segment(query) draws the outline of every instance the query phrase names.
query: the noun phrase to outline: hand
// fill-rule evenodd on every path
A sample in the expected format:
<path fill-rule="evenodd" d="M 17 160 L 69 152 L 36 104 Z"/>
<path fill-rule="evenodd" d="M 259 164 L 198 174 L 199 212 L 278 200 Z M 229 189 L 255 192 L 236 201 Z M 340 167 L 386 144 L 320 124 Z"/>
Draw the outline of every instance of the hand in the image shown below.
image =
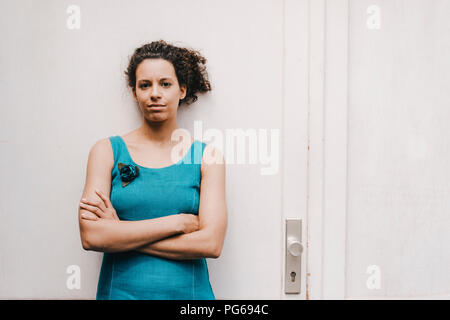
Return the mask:
<path fill-rule="evenodd" d="M 197 215 L 191 214 L 187 214 L 181 213 L 179 214 L 183 220 L 183 233 L 190 233 L 198 230 L 199 228 L 199 220 Z"/>
<path fill-rule="evenodd" d="M 81 208 L 90 211 L 87 213 L 85 212 L 81 214 L 82 219 L 91 220 L 106 219 L 119 220 L 116 211 L 112 205 L 112 204 L 108 197 L 104 195 L 101 191 L 95 189 L 96 194 L 100 197 L 100 200 L 94 200 L 96 201 L 86 199 L 82 199 L 80 203 Z"/>

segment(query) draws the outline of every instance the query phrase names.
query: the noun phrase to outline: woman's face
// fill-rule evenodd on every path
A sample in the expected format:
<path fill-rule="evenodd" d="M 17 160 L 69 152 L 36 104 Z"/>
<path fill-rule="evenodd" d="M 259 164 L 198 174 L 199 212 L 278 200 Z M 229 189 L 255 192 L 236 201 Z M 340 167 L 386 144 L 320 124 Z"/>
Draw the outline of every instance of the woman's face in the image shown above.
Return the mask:
<path fill-rule="evenodd" d="M 143 116 L 150 122 L 161 122 L 172 118 L 176 119 L 179 100 L 183 99 L 186 94 L 186 86 L 180 87 L 178 83 L 174 68 L 171 62 L 160 58 L 153 59 L 145 59 L 139 64 L 136 70 L 136 87 L 133 91 L 134 98 L 138 103 Z M 161 106 L 152 106 L 154 104 Z"/>

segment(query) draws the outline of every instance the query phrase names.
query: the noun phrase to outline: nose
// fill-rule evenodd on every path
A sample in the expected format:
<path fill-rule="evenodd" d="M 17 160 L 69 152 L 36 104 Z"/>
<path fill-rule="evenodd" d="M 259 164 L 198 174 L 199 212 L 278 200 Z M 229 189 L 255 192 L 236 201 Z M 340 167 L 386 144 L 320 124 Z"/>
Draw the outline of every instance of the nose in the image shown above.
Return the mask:
<path fill-rule="evenodd" d="M 152 86 L 151 93 L 151 97 L 154 101 L 155 100 L 161 97 L 160 94 L 160 89 L 158 85 L 156 84 Z"/>

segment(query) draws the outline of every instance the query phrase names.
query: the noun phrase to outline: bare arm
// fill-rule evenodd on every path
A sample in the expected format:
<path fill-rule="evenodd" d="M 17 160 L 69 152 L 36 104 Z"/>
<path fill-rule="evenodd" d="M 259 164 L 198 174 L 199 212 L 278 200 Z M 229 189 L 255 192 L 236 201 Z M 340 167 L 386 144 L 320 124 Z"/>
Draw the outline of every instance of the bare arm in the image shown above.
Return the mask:
<path fill-rule="evenodd" d="M 80 225 L 82 229 L 82 240 L 83 248 L 87 250 L 106 252 L 119 252 L 132 250 L 149 243 L 177 234 L 182 233 L 182 228 L 181 224 L 178 220 L 176 215 L 171 215 L 166 217 L 137 221 L 123 221 L 108 219 L 101 219 L 94 221 L 83 219 L 80 220 Z"/>
<path fill-rule="evenodd" d="M 81 241 L 84 249 L 89 250 L 107 252 L 115 252 L 132 250 L 146 244 L 185 232 L 186 228 L 182 215 L 176 214 L 160 218 L 137 221 L 122 221 L 111 219 L 99 219 L 95 221 L 83 219 L 82 214 L 91 214 L 88 210 L 79 207 L 79 215 L 78 213 Z M 89 154 L 86 178 L 86 182 L 82 198 L 86 198 L 92 201 L 100 202 L 101 198 L 94 192 L 95 188 L 100 190 L 104 194 L 109 196 L 111 187 L 111 172 L 114 161 L 111 144 L 108 139 L 102 139 L 93 146 Z"/>
<path fill-rule="evenodd" d="M 209 146 L 204 150 L 204 155 L 202 161 L 202 174 L 199 210 L 199 230 L 189 233 L 175 236 L 145 245 L 136 250 L 148 254 L 176 260 L 204 258 L 218 258 L 221 254 L 227 227 L 227 212 L 225 192 L 225 163 L 222 155 L 217 149 L 210 149 Z M 208 158 L 212 151 L 210 150 L 214 150 L 216 157 L 218 163 L 211 163 Z"/>
<path fill-rule="evenodd" d="M 204 229 L 187 234 L 179 235 L 158 241 L 154 243 L 147 244 L 137 249 L 137 251 L 148 254 L 158 256 L 169 259 L 177 260 L 181 260 L 205 258 L 219 258 L 222 249 L 218 247 L 220 246 L 215 242 L 213 234 L 208 234 Z"/>

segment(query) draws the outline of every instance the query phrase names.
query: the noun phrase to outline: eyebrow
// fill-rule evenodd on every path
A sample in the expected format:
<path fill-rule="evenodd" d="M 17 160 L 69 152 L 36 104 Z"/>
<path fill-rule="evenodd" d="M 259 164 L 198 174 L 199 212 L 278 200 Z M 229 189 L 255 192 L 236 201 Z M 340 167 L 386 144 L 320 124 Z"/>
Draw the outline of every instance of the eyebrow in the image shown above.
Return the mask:
<path fill-rule="evenodd" d="M 159 81 L 164 80 L 174 80 L 170 77 L 164 77 L 159 79 L 161 80 Z M 150 80 L 146 79 L 139 79 L 138 82 L 150 82 Z"/>

